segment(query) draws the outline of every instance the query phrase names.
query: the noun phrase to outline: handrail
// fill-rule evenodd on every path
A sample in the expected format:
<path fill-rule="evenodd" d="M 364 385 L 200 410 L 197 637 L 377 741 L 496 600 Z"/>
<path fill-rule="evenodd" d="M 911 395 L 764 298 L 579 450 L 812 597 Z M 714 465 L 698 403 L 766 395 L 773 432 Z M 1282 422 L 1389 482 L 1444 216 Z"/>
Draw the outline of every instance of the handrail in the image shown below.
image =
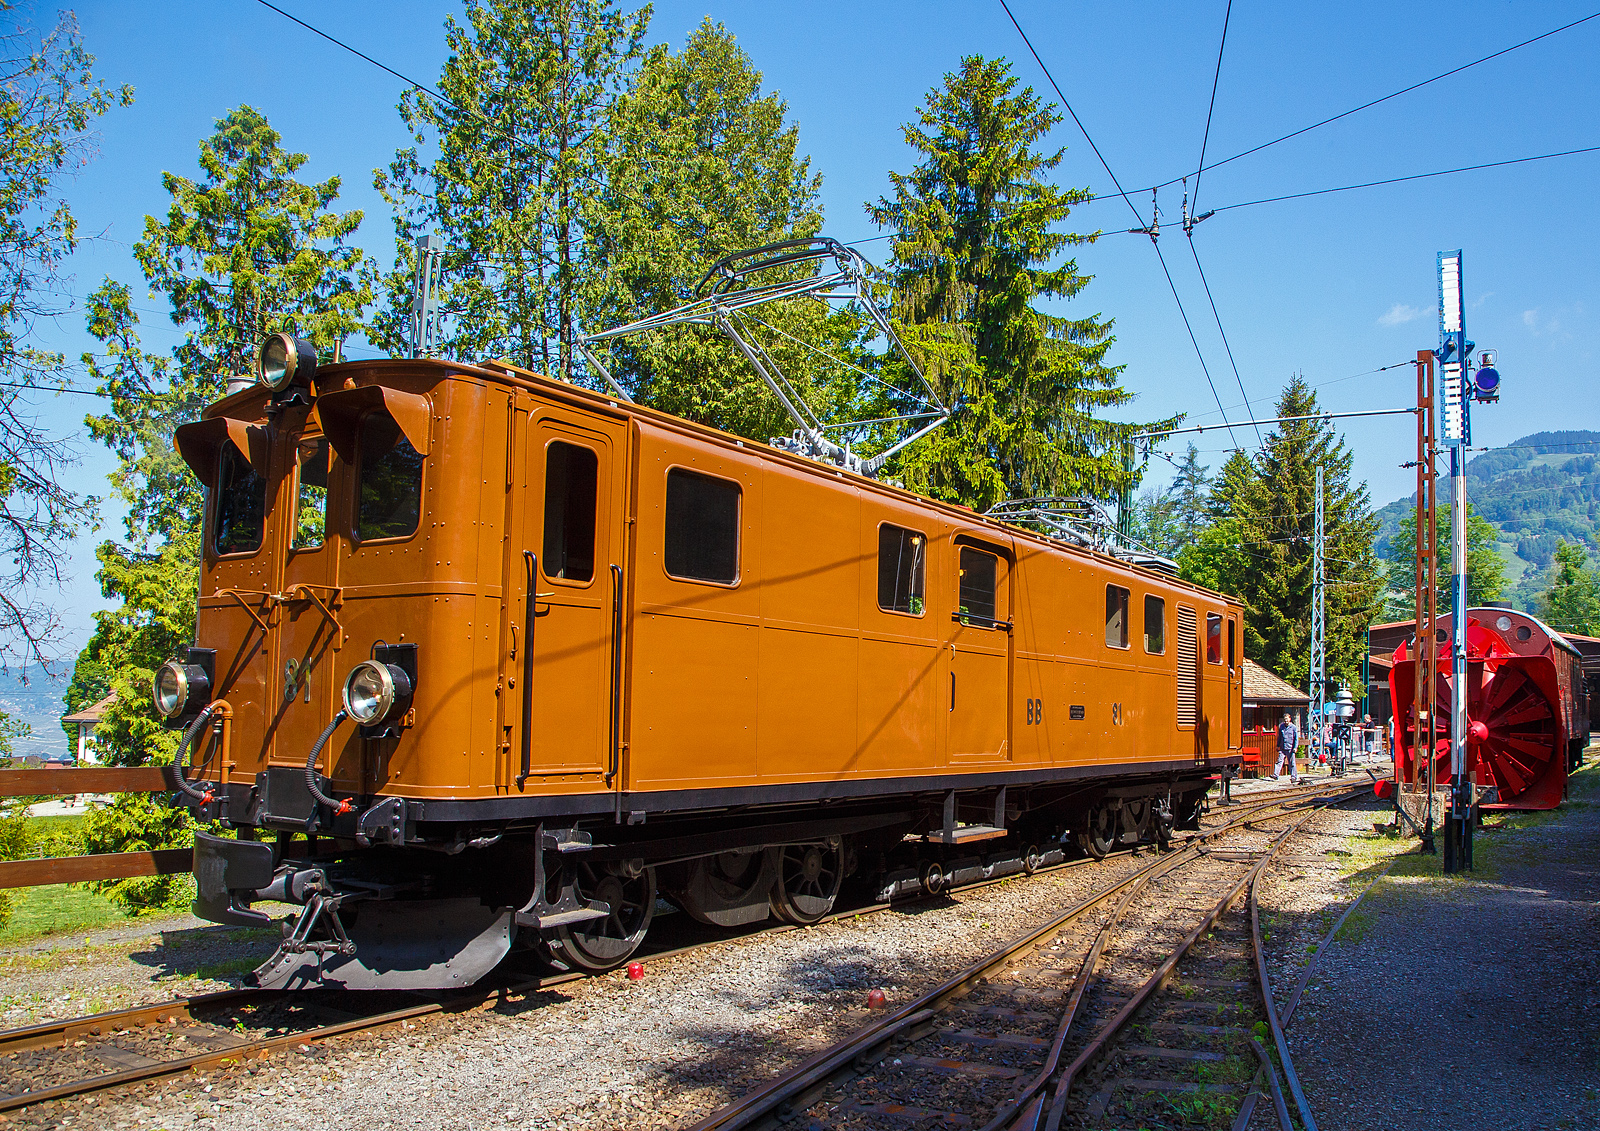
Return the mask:
<path fill-rule="evenodd" d="M 326 586 L 298 582 L 284 600 L 307 600 L 314 604 L 323 617 L 332 625 L 334 630 L 333 645 L 335 652 L 342 648 L 344 631 L 338 618 L 329 606 L 338 603 L 342 594 L 342 588 L 337 586 Z M 327 605 L 314 591 L 318 589 L 328 590 L 330 594 Z"/>
<path fill-rule="evenodd" d="M 620 769 L 621 709 L 621 655 L 623 619 L 623 572 L 620 566 L 614 563 L 610 567 L 613 579 L 613 615 L 611 649 L 609 744 L 608 769 L 605 778 L 605 785 L 610 788 Z"/>
<path fill-rule="evenodd" d="M 257 610 L 246 601 L 244 591 L 228 588 L 213 591 L 212 596 L 231 598 L 243 608 L 254 620 L 265 636 L 270 631 L 268 623 L 264 620 Z M 270 613 L 271 606 L 275 596 L 269 592 L 261 592 L 249 591 L 249 596 L 260 596 L 265 598 L 262 611 Z"/>
<path fill-rule="evenodd" d="M 534 602 L 536 598 L 537 556 L 532 550 L 524 550 L 527 579 L 525 606 L 525 628 L 523 644 L 523 676 L 520 773 L 516 779 L 517 789 L 522 790 L 531 773 L 532 711 L 533 705 L 532 688 L 535 624 Z"/>

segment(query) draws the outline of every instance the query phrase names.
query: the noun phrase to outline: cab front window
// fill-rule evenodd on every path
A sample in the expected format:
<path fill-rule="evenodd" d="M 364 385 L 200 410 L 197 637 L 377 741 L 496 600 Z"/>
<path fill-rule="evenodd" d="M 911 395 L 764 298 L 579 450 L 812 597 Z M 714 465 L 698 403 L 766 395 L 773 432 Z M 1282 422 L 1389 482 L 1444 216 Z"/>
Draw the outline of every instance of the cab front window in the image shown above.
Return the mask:
<path fill-rule="evenodd" d="M 266 483 L 232 442 L 227 442 L 222 447 L 216 485 L 213 518 L 213 548 L 218 555 L 253 553 L 260 548 L 263 536 L 266 502 Z"/>
<path fill-rule="evenodd" d="M 412 446 L 388 411 L 370 413 L 361 422 L 358 443 L 358 481 L 356 505 L 356 537 L 359 542 L 407 537 L 416 532 L 420 519 L 424 457 Z"/>

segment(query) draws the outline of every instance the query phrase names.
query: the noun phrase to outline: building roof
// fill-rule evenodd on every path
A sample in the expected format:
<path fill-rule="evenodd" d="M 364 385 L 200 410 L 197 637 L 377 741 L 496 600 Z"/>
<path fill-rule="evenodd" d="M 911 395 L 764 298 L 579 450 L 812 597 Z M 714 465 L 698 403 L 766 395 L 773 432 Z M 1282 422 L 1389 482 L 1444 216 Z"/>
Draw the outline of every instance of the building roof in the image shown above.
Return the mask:
<path fill-rule="evenodd" d="M 1264 667 L 1246 657 L 1243 670 L 1243 698 L 1254 701 L 1289 702 L 1304 704 L 1309 703 L 1309 697 Z"/>
<path fill-rule="evenodd" d="M 79 711 L 63 717 L 62 722 L 67 723 L 77 723 L 98 724 L 103 718 L 105 713 L 116 700 L 116 694 L 112 693 L 90 706 Z"/>

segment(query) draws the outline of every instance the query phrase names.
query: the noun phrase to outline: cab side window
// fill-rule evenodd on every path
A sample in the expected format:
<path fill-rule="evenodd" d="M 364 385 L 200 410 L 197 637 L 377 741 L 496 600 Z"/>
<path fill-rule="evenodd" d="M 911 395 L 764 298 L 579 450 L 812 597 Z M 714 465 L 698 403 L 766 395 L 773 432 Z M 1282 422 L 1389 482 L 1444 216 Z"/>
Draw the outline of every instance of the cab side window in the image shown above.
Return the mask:
<path fill-rule="evenodd" d="M 1145 651 L 1150 654 L 1163 654 L 1165 650 L 1165 628 L 1164 624 L 1165 602 L 1163 598 L 1147 594 L 1144 598 L 1144 643 Z"/>
<path fill-rule="evenodd" d="M 424 457 L 413 448 L 389 413 L 382 411 L 369 414 L 361 421 L 358 442 L 358 473 L 356 534 L 358 541 L 408 537 L 416 531 L 420 520 Z"/>
<path fill-rule="evenodd" d="M 594 576 L 598 463 L 597 454 L 589 448 L 561 441 L 548 444 L 545 477 L 543 554 L 542 569 L 546 577 L 588 583 Z"/>
<path fill-rule="evenodd" d="M 1220 665 L 1222 661 L 1222 618 L 1220 614 L 1208 613 L 1206 619 L 1206 663 Z"/>
<path fill-rule="evenodd" d="M 924 610 L 926 537 L 922 533 L 883 523 L 879 529 L 878 572 L 878 605 L 884 610 L 920 616 Z"/>
<path fill-rule="evenodd" d="M 1126 588 L 1114 585 L 1107 585 L 1106 590 L 1105 621 L 1105 642 L 1107 646 L 1120 649 L 1128 649 L 1130 633 L 1129 618 L 1130 591 Z"/>
<path fill-rule="evenodd" d="M 216 484 L 213 524 L 213 546 L 218 555 L 253 553 L 260 548 L 263 537 L 266 502 L 266 483 L 232 442 L 222 445 Z"/>
<path fill-rule="evenodd" d="M 991 627 L 996 618 L 997 566 L 996 555 L 964 545 L 959 552 L 959 612 L 964 617 L 971 617 L 978 622 L 987 622 L 983 627 Z"/>
<path fill-rule="evenodd" d="M 680 579 L 735 584 L 739 576 L 739 526 L 742 489 L 738 483 L 674 467 L 667 474 L 664 562 L 667 573 Z"/>

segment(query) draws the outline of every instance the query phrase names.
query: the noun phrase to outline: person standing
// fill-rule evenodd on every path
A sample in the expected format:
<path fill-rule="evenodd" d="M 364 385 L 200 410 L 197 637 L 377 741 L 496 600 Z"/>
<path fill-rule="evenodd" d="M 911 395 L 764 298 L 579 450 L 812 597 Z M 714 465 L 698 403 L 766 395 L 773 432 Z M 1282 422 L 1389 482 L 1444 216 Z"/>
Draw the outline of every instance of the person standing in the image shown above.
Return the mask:
<path fill-rule="evenodd" d="M 1299 737 L 1299 733 L 1288 712 L 1284 712 L 1276 732 L 1278 756 L 1272 776 L 1273 780 L 1279 780 L 1286 760 L 1287 761 L 1292 783 L 1298 784 L 1298 773 L 1296 759 Z"/>

